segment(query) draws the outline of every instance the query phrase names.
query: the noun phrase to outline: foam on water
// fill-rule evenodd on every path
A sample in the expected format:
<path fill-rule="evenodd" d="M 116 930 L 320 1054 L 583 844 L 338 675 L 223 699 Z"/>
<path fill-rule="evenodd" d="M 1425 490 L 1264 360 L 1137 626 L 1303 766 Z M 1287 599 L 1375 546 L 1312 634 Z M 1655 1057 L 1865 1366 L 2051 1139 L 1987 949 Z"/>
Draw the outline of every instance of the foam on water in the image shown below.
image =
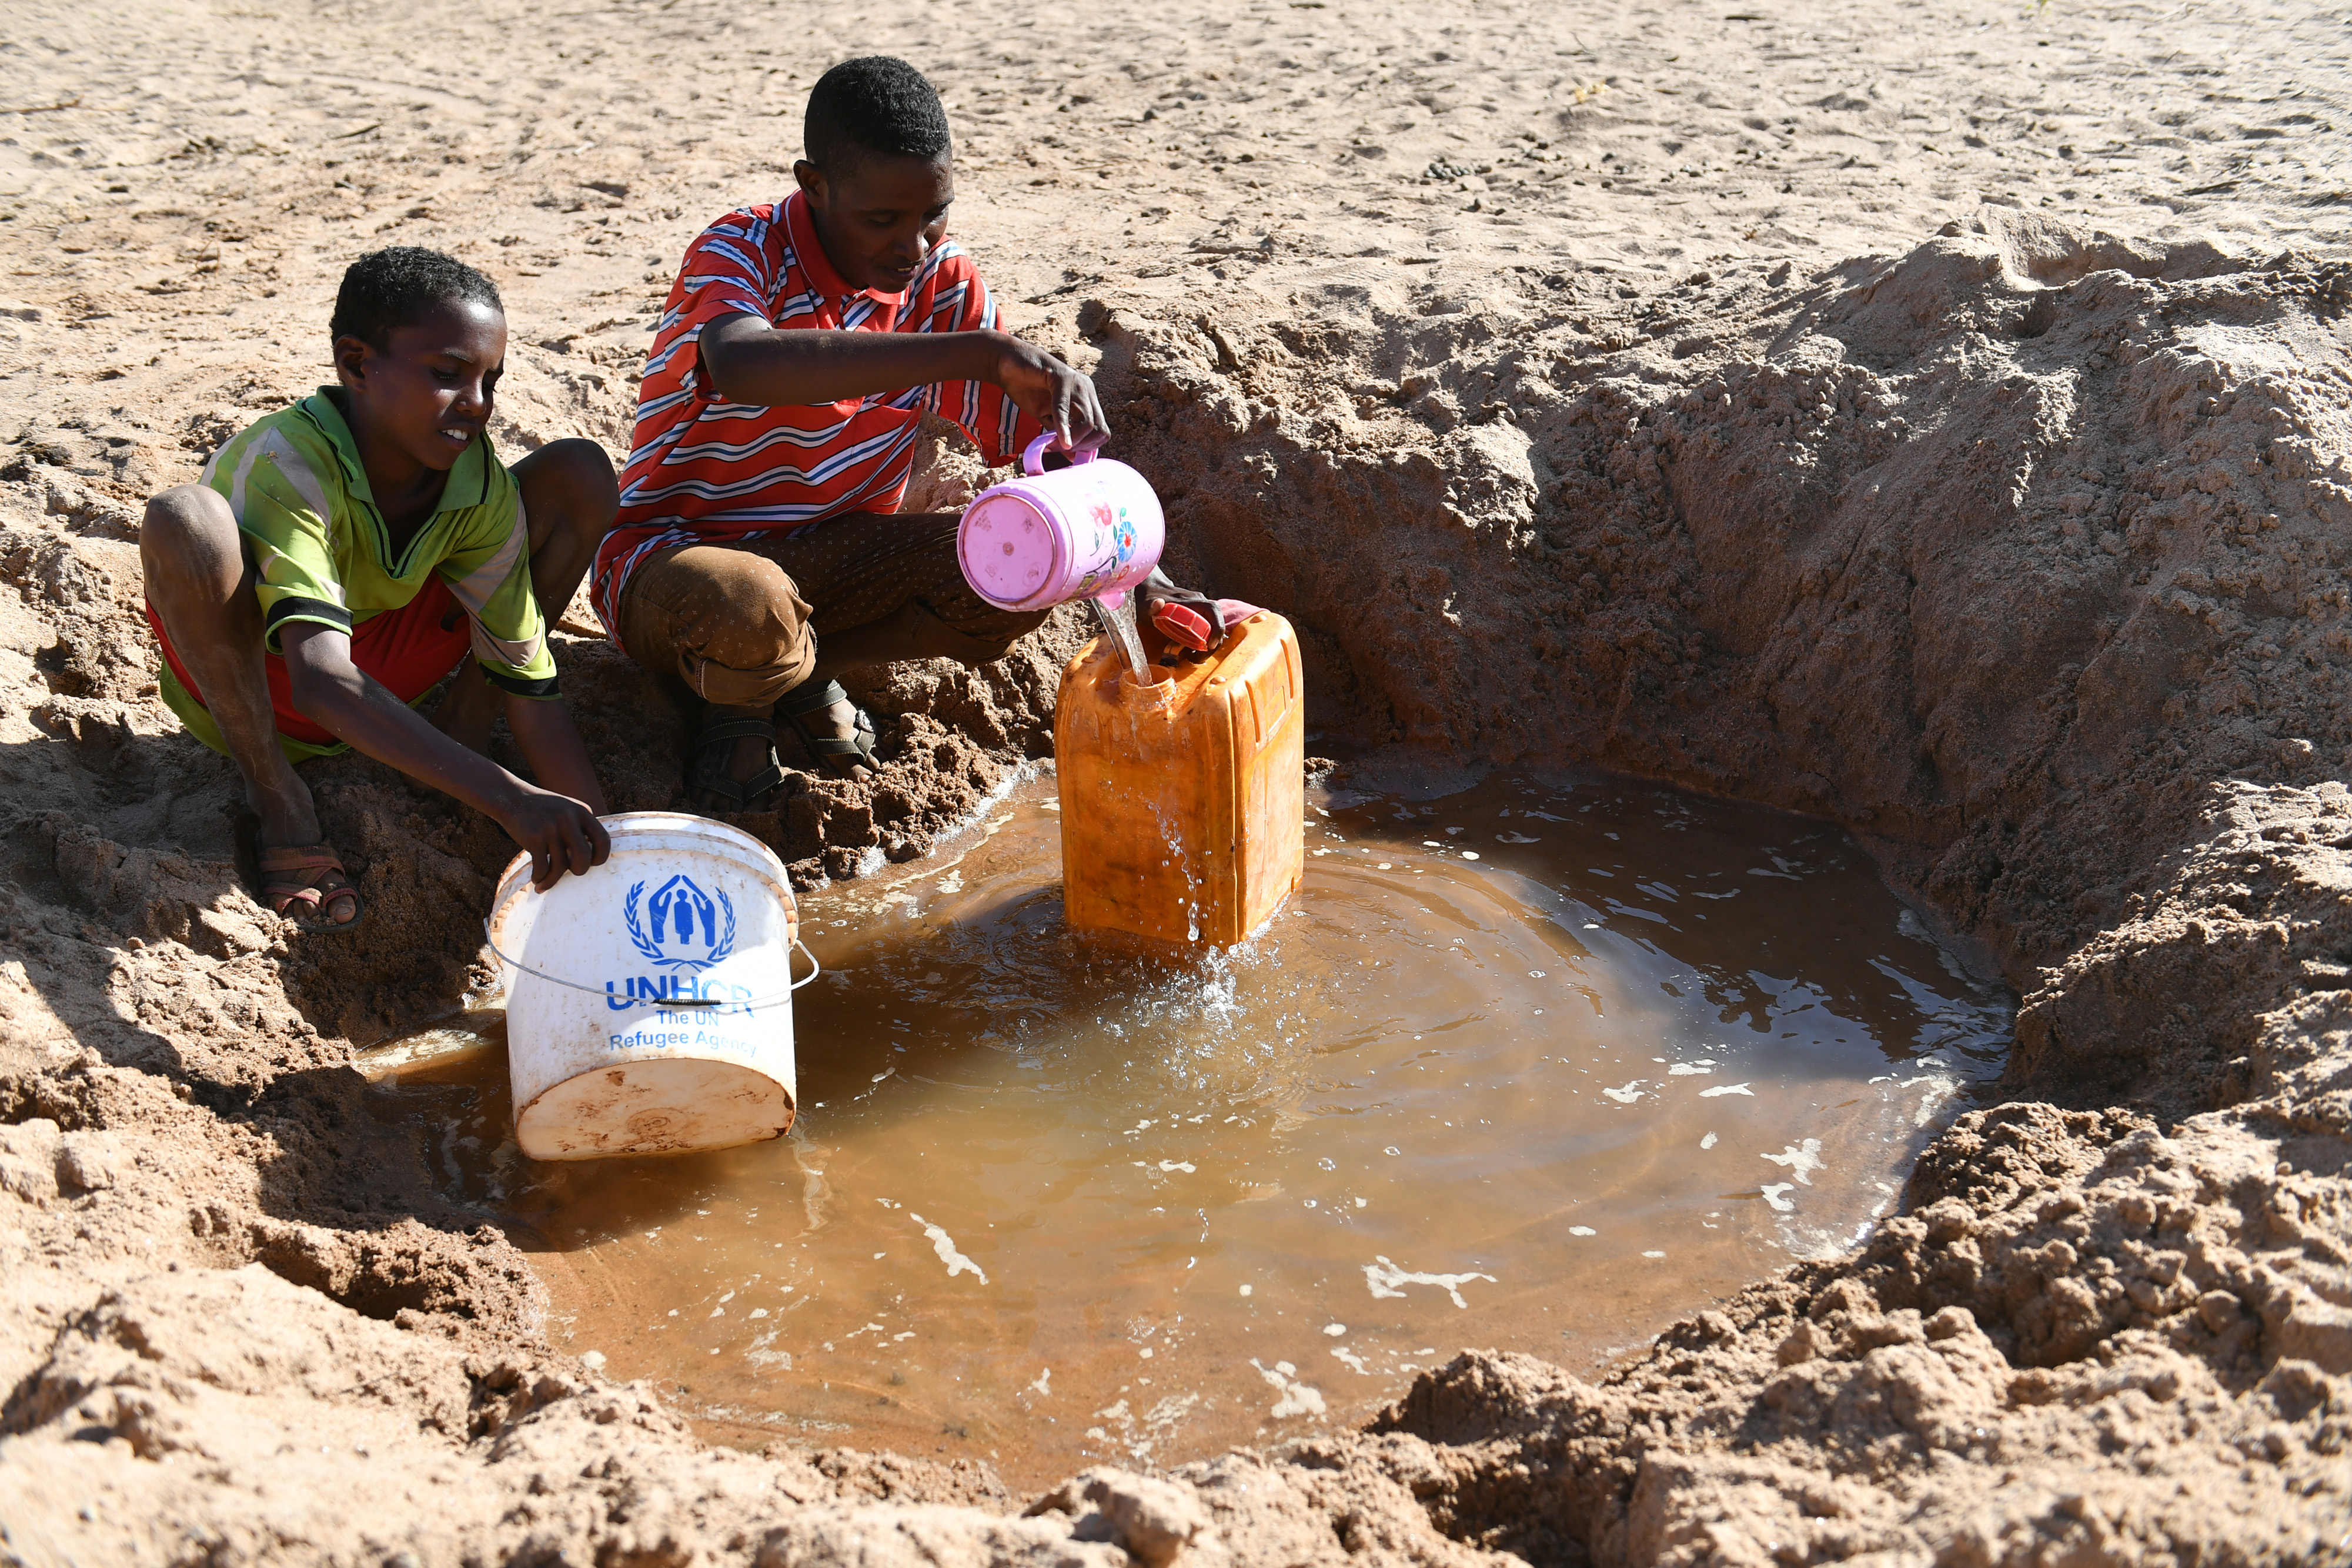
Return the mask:
<path fill-rule="evenodd" d="M 1227 953 L 1156 959 L 1062 926 L 1051 781 L 1031 779 L 932 860 L 812 896 L 803 917 L 826 976 L 796 1002 L 803 1116 L 784 1144 L 685 1158 L 534 1167 L 508 1141 L 495 1053 L 434 1074 L 478 1087 L 478 1113 L 436 1134 L 450 1188 L 484 1204 L 534 1250 L 557 1306 L 556 1334 L 621 1378 L 655 1377 L 717 1437 L 991 1456 L 1015 1479 L 1039 1479 L 1095 1459 L 1159 1464 L 1363 1418 L 1461 1344 L 1528 1349 L 1584 1372 L 1777 1265 L 1848 1247 L 1890 1209 L 1916 1148 L 2008 1049 L 2009 999 L 1970 979 L 1830 826 L 1601 778 L 1494 779 L 1441 798 L 1345 790 L 1311 797 L 1307 882 L 1265 931 Z"/>

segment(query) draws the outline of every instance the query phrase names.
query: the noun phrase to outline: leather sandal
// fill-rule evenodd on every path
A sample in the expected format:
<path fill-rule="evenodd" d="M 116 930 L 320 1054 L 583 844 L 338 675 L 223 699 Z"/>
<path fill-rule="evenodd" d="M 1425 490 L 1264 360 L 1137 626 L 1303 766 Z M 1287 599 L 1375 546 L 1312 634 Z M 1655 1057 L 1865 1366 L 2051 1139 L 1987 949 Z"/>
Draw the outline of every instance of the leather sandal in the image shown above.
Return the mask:
<path fill-rule="evenodd" d="M 788 724 L 808 751 L 813 760 L 823 766 L 839 758 L 851 769 L 861 767 L 878 771 L 874 747 L 877 732 L 872 719 L 862 708 L 856 708 L 854 732 L 849 737 L 815 734 L 802 719 L 818 716 L 835 704 L 849 704 L 850 698 L 837 681 L 828 681 L 820 686 L 806 683 L 785 695 L 778 704 L 777 714 Z M 847 777 L 846 770 L 835 776 Z"/>
<path fill-rule="evenodd" d="M 711 796 L 734 811 L 755 810 L 757 803 L 785 784 L 787 776 L 777 762 L 773 747 L 776 728 L 771 720 L 749 716 L 718 720 L 706 726 L 692 740 L 688 781 L 689 789 Z M 730 779 L 726 770 L 737 741 L 749 737 L 767 742 L 767 765 L 749 780 Z"/>
<path fill-rule="evenodd" d="M 357 887 L 350 884 L 347 871 L 331 847 L 320 844 L 258 849 L 257 860 L 262 876 L 261 899 L 272 911 L 306 932 L 338 933 L 352 931 L 360 925 L 365 904 Z M 326 912 L 331 906 L 347 896 L 353 904 L 350 920 L 336 922 Z M 331 889 L 318 887 L 319 879 L 329 873 L 346 877 L 346 886 Z"/>

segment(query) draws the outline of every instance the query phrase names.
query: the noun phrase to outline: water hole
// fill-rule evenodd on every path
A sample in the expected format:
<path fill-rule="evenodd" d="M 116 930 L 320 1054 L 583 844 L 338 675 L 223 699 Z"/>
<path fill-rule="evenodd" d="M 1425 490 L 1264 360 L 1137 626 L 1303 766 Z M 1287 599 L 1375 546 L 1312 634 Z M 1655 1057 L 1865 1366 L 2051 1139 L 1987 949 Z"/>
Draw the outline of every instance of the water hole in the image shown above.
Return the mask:
<path fill-rule="evenodd" d="M 2011 998 L 1969 978 L 1837 827 L 1604 776 L 1499 776 L 1440 796 L 1402 788 L 1310 789 L 1305 885 L 1255 941 L 1193 964 L 1141 960 L 1063 927 L 1053 780 L 1031 779 L 932 858 L 808 897 L 803 927 L 826 972 L 797 1002 L 802 1120 L 782 1143 L 697 1156 L 538 1166 L 511 1142 L 502 1061 L 495 1030 L 443 1030 L 371 1055 L 441 1126 L 442 1178 L 530 1249 L 553 1299 L 552 1335 L 620 1379 L 650 1378 L 716 1438 L 991 1458 L 1014 1484 L 1040 1484 L 1090 1461 L 1158 1466 L 1362 1421 L 1463 1346 L 1522 1349 L 1591 1375 L 1667 1324 L 1791 1260 L 1839 1251 L 1888 1211 L 1916 1149 L 2008 1051 Z"/>

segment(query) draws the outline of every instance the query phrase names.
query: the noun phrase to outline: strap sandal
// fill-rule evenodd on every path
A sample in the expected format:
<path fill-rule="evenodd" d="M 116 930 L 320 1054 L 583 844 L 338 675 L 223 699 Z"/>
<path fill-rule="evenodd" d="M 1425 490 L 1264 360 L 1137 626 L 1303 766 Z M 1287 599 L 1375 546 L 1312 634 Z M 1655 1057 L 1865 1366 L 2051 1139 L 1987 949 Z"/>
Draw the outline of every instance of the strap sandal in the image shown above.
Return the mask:
<path fill-rule="evenodd" d="M 257 859 L 262 877 L 261 898 L 272 911 L 305 932 L 343 933 L 358 927 L 365 904 L 356 886 L 349 885 L 347 871 L 331 847 L 322 844 L 259 849 Z M 333 904 L 348 897 L 353 907 L 349 920 L 335 921 L 328 912 Z M 316 884 L 321 877 L 331 873 L 346 877 L 346 886 L 324 890 Z"/>
<path fill-rule="evenodd" d="M 835 777 L 846 777 L 849 770 L 860 767 L 878 771 L 875 747 L 877 732 L 869 714 L 856 707 L 854 734 L 847 737 L 815 733 L 802 719 L 821 716 L 834 705 L 851 702 L 839 682 L 829 680 L 820 686 L 805 684 L 785 695 L 778 704 L 777 714 L 788 724 L 820 767 L 840 758 L 847 766 Z"/>
<path fill-rule="evenodd" d="M 784 785 L 788 777 L 778 764 L 773 748 L 775 728 L 772 720 L 747 716 L 718 720 L 702 727 L 691 743 L 688 787 L 716 800 L 731 811 L 756 810 L 756 803 Z M 749 737 L 766 742 L 767 765 L 748 780 L 736 780 L 726 773 L 737 740 Z"/>

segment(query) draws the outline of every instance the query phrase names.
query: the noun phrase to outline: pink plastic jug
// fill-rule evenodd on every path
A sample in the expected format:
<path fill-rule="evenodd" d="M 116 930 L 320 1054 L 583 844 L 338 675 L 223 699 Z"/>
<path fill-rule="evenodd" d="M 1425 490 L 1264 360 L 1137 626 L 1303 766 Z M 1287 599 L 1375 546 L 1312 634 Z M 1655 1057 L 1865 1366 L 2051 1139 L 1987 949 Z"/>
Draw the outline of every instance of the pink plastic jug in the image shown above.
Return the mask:
<path fill-rule="evenodd" d="M 1113 602 L 1144 580 L 1157 565 L 1164 545 L 1164 516 L 1156 494 L 1140 474 L 1127 465 L 1086 452 L 1074 453 L 1071 465 L 1047 473 L 1042 459 L 1054 436 L 1035 439 L 1023 454 L 1024 476 L 992 486 L 975 498 L 961 517 L 958 538 L 960 566 L 969 584 L 983 598 L 1003 609 L 1040 611 L 1086 596 Z"/>

